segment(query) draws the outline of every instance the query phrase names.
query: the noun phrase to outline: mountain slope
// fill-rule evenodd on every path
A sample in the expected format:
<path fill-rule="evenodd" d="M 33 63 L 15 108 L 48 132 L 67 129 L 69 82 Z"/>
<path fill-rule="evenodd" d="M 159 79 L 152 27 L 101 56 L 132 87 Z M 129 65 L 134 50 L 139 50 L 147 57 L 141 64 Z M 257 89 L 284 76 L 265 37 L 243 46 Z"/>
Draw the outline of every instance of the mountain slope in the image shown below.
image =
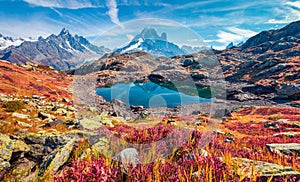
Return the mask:
<path fill-rule="evenodd" d="M 74 37 L 76 41 L 77 41 L 81 44 L 86 48 L 91 50 L 97 53 L 97 54 L 104 55 L 106 53 L 110 52 L 110 49 L 107 48 L 103 46 L 99 46 L 99 47 L 92 44 L 85 38 L 83 36 L 75 35 Z"/>
<path fill-rule="evenodd" d="M 144 28 L 141 33 L 135 36 L 134 38 L 127 46 L 120 48 L 115 51 L 115 53 L 121 53 L 121 54 L 125 53 L 129 53 L 138 52 L 140 51 L 149 53 L 155 56 L 165 56 L 169 57 L 186 54 L 186 52 L 173 43 L 169 42 L 168 42 L 166 33 L 162 33 L 160 37 L 157 33 L 155 29 L 151 28 Z"/>
<path fill-rule="evenodd" d="M 222 51 L 215 51 L 223 66 L 224 74 L 228 80 L 238 82 L 243 81 L 265 85 L 271 85 L 300 82 L 300 21 L 296 21 L 278 30 L 264 31 L 246 41 L 242 46 L 224 50 Z"/>
<path fill-rule="evenodd" d="M 294 42 L 298 39 L 300 39 L 300 21 L 295 21 L 297 22 L 293 22 L 286 26 L 278 30 L 274 30 L 264 31 L 249 39 L 242 45 L 242 49 L 245 49 L 263 44 L 270 42 L 276 42 L 280 41 L 285 42 L 283 41 L 290 42 Z"/>
<path fill-rule="evenodd" d="M 97 59 L 109 50 L 103 47 L 98 47 L 91 44 L 84 38 L 81 36 L 77 36 L 73 37 L 67 29 L 63 29 L 58 36 L 53 34 L 46 38 L 39 38 L 39 40 L 34 42 L 26 41 L 17 46 L 12 46 L 0 51 L 0 59 L 6 60 L 13 63 L 23 64 L 27 62 L 31 62 L 39 64 L 52 66 L 56 69 L 63 70 L 74 68 L 79 66 L 83 64 L 84 62 Z"/>
<path fill-rule="evenodd" d="M 0 60 L 0 94 L 9 94 L 22 96 L 29 95 L 35 95 L 44 96 L 56 100 L 63 97 L 66 98 L 71 98 L 71 94 L 66 88 L 70 86 L 72 82 L 72 77 L 66 74 L 61 71 L 57 71 L 47 66 L 38 65 L 29 63 L 22 65 L 17 65 L 10 63 L 6 61 Z"/>

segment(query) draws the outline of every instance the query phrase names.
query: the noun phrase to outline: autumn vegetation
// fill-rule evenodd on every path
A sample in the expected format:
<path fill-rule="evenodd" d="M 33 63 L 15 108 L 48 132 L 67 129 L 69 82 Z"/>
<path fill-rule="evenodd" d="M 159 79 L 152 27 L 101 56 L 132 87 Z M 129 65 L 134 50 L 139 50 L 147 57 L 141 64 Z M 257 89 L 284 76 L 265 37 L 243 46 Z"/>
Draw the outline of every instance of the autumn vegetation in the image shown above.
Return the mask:
<path fill-rule="evenodd" d="M 89 156 L 85 158 L 76 160 L 71 163 L 63 169 L 59 176 L 54 178 L 55 181 L 121 181 L 125 179 L 128 181 L 279 181 L 296 181 L 296 177 L 292 175 L 263 177 L 258 173 L 251 173 L 256 166 L 253 164 L 245 164 L 237 159 L 247 158 L 256 161 L 262 161 L 280 165 L 292 167 L 295 171 L 300 171 L 300 161 L 296 152 L 292 155 L 288 156 L 272 152 L 266 147 L 266 144 L 273 143 L 295 143 L 300 142 L 300 128 L 295 127 L 291 124 L 299 123 L 298 118 L 300 114 L 300 110 L 292 108 L 266 107 L 252 107 L 250 108 L 240 109 L 229 118 L 226 123 L 220 124 L 219 129 L 225 132 L 214 135 L 213 140 L 203 147 L 200 142 L 205 130 L 197 129 L 193 131 L 186 142 L 168 155 L 167 157 L 154 160 L 147 163 L 141 163 L 134 167 L 132 166 L 128 169 L 126 173 L 122 173 L 122 169 L 117 162 L 110 158 L 102 155 L 94 156 Z M 171 142 L 180 142 L 185 137 L 184 130 L 180 129 L 180 121 L 176 126 L 162 123 L 150 128 L 142 129 L 133 127 L 123 124 L 108 129 L 125 143 L 129 142 L 134 144 L 139 143 L 149 143 L 157 141 L 169 135 L 175 134 L 176 135 Z M 162 147 L 153 149 L 150 153 L 164 153 L 168 145 L 167 141 Z M 299 133 L 294 136 L 274 135 L 287 130 Z M 273 123 L 279 122 L 279 130 L 266 127 L 266 123 Z M 208 154 L 204 155 L 200 151 L 203 148 Z M 226 138 L 231 138 L 232 142 L 226 141 Z M 290 120 L 285 119 L 287 115 L 290 116 Z M 270 116 L 276 116 L 276 119 Z"/>

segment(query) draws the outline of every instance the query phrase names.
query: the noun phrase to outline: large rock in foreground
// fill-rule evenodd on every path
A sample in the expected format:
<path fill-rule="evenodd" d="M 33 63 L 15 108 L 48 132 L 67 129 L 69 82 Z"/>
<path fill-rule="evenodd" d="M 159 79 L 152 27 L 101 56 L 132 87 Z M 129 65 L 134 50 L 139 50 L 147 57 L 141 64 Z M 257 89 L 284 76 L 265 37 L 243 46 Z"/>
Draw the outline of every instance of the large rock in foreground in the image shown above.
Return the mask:
<path fill-rule="evenodd" d="M 46 174 L 53 174 L 57 172 L 61 166 L 62 166 L 68 161 L 75 144 L 75 143 L 79 141 L 75 138 L 74 138 L 68 142 L 63 148 L 58 151 L 53 159 L 50 163 L 46 170 Z"/>
<path fill-rule="evenodd" d="M 124 173 L 127 173 L 130 168 L 130 165 L 132 165 L 132 167 L 136 167 L 136 165 L 140 163 L 139 156 L 139 155 L 138 151 L 134 148 L 127 148 L 123 150 L 114 158 L 119 161 L 121 165 L 121 167 Z"/>
<path fill-rule="evenodd" d="M 11 163 L 15 161 L 17 157 L 22 157 L 24 154 L 25 153 L 29 151 L 29 147 L 23 141 L 12 139 L 9 137 L 5 135 L 0 134 L 0 181 L 3 177 L 4 173 L 1 172 L 3 172 L 10 167 L 11 167 Z"/>

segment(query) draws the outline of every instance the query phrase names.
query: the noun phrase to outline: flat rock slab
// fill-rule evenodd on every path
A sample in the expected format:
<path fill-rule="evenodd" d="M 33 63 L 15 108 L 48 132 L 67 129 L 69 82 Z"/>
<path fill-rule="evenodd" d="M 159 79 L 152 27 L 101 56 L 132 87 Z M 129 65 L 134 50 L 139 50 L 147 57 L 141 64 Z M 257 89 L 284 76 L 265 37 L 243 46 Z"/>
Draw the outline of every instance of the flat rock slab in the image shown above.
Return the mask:
<path fill-rule="evenodd" d="M 300 135 L 300 132 L 280 132 L 282 133 L 277 133 L 272 136 L 276 136 L 274 137 L 278 136 L 282 136 L 293 137 L 297 135 Z"/>
<path fill-rule="evenodd" d="M 270 176 L 276 177 L 280 177 L 294 175 L 292 176 L 300 177 L 300 173 L 296 171 L 291 167 L 282 166 L 277 164 L 268 163 L 268 162 L 252 160 L 245 158 L 233 158 L 232 160 L 237 164 L 239 169 L 238 173 L 242 174 L 240 175 L 245 175 L 250 178 L 251 177 L 255 176 L 266 177 L 272 177 Z"/>
<path fill-rule="evenodd" d="M 297 153 L 298 158 L 300 158 L 300 143 L 287 143 L 283 144 L 275 143 L 273 144 L 267 144 L 266 147 L 272 152 L 279 153 L 277 154 L 289 155 L 293 155 L 293 153 Z"/>
<path fill-rule="evenodd" d="M 46 170 L 46 174 L 53 174 L 57 172 L 61 166 L 65 164 L 68 160 L 74 147 L 75 143 L 80 141 L 75 138 L 74 138 L 68 142 L 62 149 L 58 151 L 53 159 L 50 163 Z"/>
<path fill-rule="evenodd" d="M 30 117 L 31 116 L 19 113 L 14 112 L 12 115 L 14 117 L 16 117 L 20 119 L 29 119 Z"/>
<path fill-rule="evenodd" d="M 102 126 L 101 122 L 95 119 L 91 119 L 85 118 L 79 121 L 80 122 L 80 126 L 84 127 L 83 128 L 83 129 L 92 130 L 98 129 L 98 128 Z"/>

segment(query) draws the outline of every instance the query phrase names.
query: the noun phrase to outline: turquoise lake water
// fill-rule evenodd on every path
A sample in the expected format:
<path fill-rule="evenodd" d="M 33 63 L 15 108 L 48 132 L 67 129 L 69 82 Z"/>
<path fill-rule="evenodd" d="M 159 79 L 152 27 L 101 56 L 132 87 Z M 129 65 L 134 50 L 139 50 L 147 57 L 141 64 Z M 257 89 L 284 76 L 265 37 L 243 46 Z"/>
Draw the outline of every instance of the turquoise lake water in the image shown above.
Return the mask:
<path fill-rule="evenodd" d="M 210 102 L 213 100 L 211 99 L 202 98 L 197 95 L 188 95 L 159 85 L 152 82 L 147 82 L 143 83 L 119 83 L 112 86 L 108 88 L 97 88 L 96 93 L 101 96 L 107 101 L 111 102 L 114 98 L 125 102 L 127 107 L 131 105 L 149 107 L 165 107 L 172 108 L 178 106 L 190 104 L 195 104 L 205 102 Z"/>

